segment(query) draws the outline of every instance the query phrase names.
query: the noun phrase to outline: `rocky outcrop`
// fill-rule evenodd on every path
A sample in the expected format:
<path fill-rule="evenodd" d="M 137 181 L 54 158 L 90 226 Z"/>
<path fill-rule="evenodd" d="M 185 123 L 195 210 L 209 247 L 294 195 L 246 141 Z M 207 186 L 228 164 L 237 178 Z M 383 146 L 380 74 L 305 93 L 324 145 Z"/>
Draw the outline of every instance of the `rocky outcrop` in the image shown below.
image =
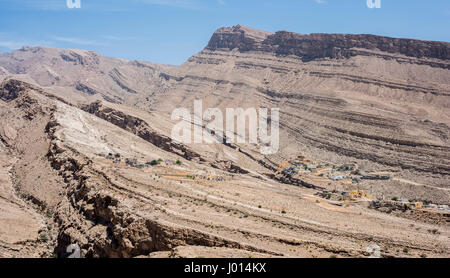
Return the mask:
<path fill-rule="evenodd" d="M 5 100 L 3 101 L 9 102 L 14 100 L 18 98 L 24 94 L 28 92 L 33 91 L 47 97 L 61 102 L 68 105 L 72 105 L 62 98 L 49 93 L 45 91 L 40 88 L 29 83 L 14 79 L 8 79 L 3 82 L 0 86 L 0 99 Z M 27 101 L 21 101 L 18 105 L 28 105 L 34 100 L 32 100 L 27 104 Z"/>
<path fill-rule="evenodd" d="M 169 251 L 178 246 L 194 245 L 199 246 L 236 248 L 250 251 L 267 253 L 267 251 L 192 229 L 175 225 L 171 226 L 165 221 L 158 221 L 158 218 L 144 217 L 131 209 L 118 200 L 124 198 L 137 204 L 143 202 L 142 198 L 147 198 L 144 202 L 155 211 L 162 211 L 158 207 L 149 205 L 149 198 L 138 194 L 134 195 L 128 190 L 115 183 L 105 174 L 93 168 L 92 161 L 75 151 L 64 147 L 55 134 L 59 125 L 54 119 L 47 124 L 46 131 L 51 142 L 47 158 L 51 166 L 63 178 L 66 185 L 66 196 L 67 200 L 60 203 L 55 216 L 59 229 L 57 244 L 55 251 L 58 257 L 67 257 L 67 246 L 74 244 L 80 247 L 82 257 L 94 258 L 103 257 L 119 257 L 126 258 L 147 255 L 153 252 L 164 251 Z M 151 212 L 147 210 L 147 214 Z"/>
<path fill-rule="evenodd" d="M 27 91 L 31 89 L 37 89 L 31 85 L 27 83 L 18 80 L 12 79 L 11 79 L 4 81 L 0 86 L 0 98 L 4 101 L 9 102 L 16 99 L 20 96 Z"/>
<path fill-rule="evenodd" d="M 126 114 L 108 107 L 103 107 L 99 100 L 88 105 L 83 106 L 81 109 L 87 112 L 105 120 L 115 125 L 136 135 L 162 149 L 176 154 L 181 156 L 188 160 L 197 159 L 200 161 L 204 161 L 201 156 L 183 145 L 175 142 L 169 137 L 159 134 L 155 131 L 143 120 Z"/>
<path fill-rule="evenodd" d="M 127 85 L 125 84 L 123 80 L 124 78 L 123 76 L 118 69 L 114 68 L 109 74 L 109 75 L 114 82 L 122 89 L 129 93 L 133 94 L 137 94 L 138 92 Z"/>
<path fill-rule="evenodd" d="M 314 34 L 306 35 L 283 31 L 277 32 L 273 34 L 266 32 L 259 31 L 238 25 L 230 28 L 221 28 L 214 33 L 207 47 L 208 50 L 227 49 L 237 49 L 242 52 L 251 51 L 257 51 L 270 52 L 280 55 L 293 55 L 301 57 L 305 61 L 309 61 L 321 58 L 347 58 L 358 55 L 363 54 L 363 50 L 369 50 L 400 54 L 410 57 L 419 58 L 430 58 L 444 60 L 446 61 L 450 60 L 450 44 L 445 42 L 439 42 L 415 40 L 411 39 L 401 39 L 364 34 L 360 35 L 346 34 Z M 449 68 L 448 63 L 445 68 Z"/>
<path fill-rule="evenodd" d="M 421 209 L 411 207 L 411 205 L 407 204 L 402 204 L 401 202 L 391 201 L 374 201 L 370 203 L 369 208 L 385 213 L 394 215 L 422 222 L 439 225 L 446 226 L 450 226 L 450 213 L 444 211 L 440 211 L 431 209 Z"/>
<path fill-rule="evenodd" d="M 76 65 L 88 66 L 94 68 L 99 65 L 100 62 L 99 55 L 95 53 L 90 51 L 86 51 L 82 54 L 78 53 L 74 51 L 68 51 L 70 52 L 61 53 L 60 56 L 64 61 L 72 63 Z M 26 51 L 30 51 L 28 50 L 23 50 Z"/>
<path fill-rule="evenodd" d="M 227 171 L 231 173 L 244 174 L 249 174 L 249 171 L 246 170 L 242 168 L 234 163 L 230 161 L 216 161 L 215 163 L 211 165 L 213 168 L 220 169 Z"/>
<path fill-rule="evenodd" d="M 80 82 L 77 82 L 75 86 L 75 88 L 79 91 L 86 93 L 90 95 L 94 95 L 99 93 L 98 91 L 92 88 L 87 85 Z"/>
<path fill-rule="evenodd" d="M 57 49 L 45 47 L 25 47 L 19 50 L 0 54 L 0 82 L 5 78 L 18 78 L 28 81 L 33 81 L 32 83 L 58 92 L 58 96 L 73 99 L 74 89 L 79 92 L 78 98 L 87 101 L 91 101 L 91 95 L 101 96 L 106 101 L 114 103 L 137 103 L 143 106 L 147 106 L 144 100 L 152 94 L 163 91 L 166 81 L 158 76 L 161 71 L 165 71 L 171 67 L 144 62 L 130 61 L 119 59 L 104 57 L 92 51 L 72 49 Z"/>
<path fill-rule="evenodd" d="M 354 244 L 356 240 L 365 246 L 373 242 L 383 247 L 383 256 L 398 256 L 394 250 L 409 248 L 408 256 L 418 256 L 419 252 L 429 255 L 448 255 L 444 231 L 441 238 L 429 238 L 426 231 L 415 231 L 411 238 L 392 232 L 406 229 L 409 223 L 400 224 L 398 220 L 390 221 L 385 229 L 371 229 L 380 223 L 386 223 L 387 218 L 355 213 L 334 212 L 323 202 L 308 205 L 306 198 L 299 200 L 299 190 L 290 186 L 283 187 L 263 177 L 260 167 L 256 168 L 244 155 L 256 162 L 260 157 L 244 146 L 229 144 L 227 152 L 233 159 L 232 164 L 224 159 L 228 156 L 205 156 L 208 162 L 235 175 L 225 175 L 208 167 L 213 165 L 199 164 L 194 161 L 182 166 L 190 172 L 179 173 L 180 167 L 174 166 L 176 176 L 160 176 L 161 168 L 135 169 L 110 161 L 100 154 L 94 156 L 91 147 L 108 140 L 109 147 L 115 145 L 126 153 L 133 148 L 125 145 L 139 136 L 163 149 L 183 153 L 183 146 L 175 146 L 156 130 L 157 123 L 133 117 L 134 110 L 127 111 L 125 106 L 115 106 L 95 102 L 83 107 L 90 115 L 47 98 L 48 93 L 31 91 L 24 94 L 20 93 L 20 86 L 11 86 L 12 90 L 18 87 L 19 97 L 7 103 L 0 102 L 0 108 L 12 108 L 1 114 L 11 116 L 0 125 L 0 131 L 11 121 L 21 121 L 24 128 L 17 129 L 19 134 L 15 142 L 20 144 L 19 166 L 15 166 L 15 175 L 20 178 L 25 173 L 34 173 L 27 179 L 16 179 L 31 193 L 20 197 L 48 210 L 38 212 L 53 220 L 45 232 L 51 235 L 51 252 L 43 255 L 48 257 L 54 252 L 60 257 L 67 257 L 67 246 L 76 245 L 81 249 L 81 257 L 124 257 L 147 256 L 155 252 L 166 252 L 175 256 L 179 246 L 223 247 L 266 254 L 293 256 L 307 256 L 310 249 L 322 256 L 366 256 L 365 251 Z M 348 103 L 312 95 L 299 98 L 297 108 L 309 103 L 320 104 L 311 120 L 321 121 L 320 113 L 327 113 L 336 121 L 344 119 L 348 122 L 361 122 L 395 128 L 400 119 L 393 121 L 386 118 L 335 110 L 345 108 Z M 33 111 L 34 107 L 45 107 L 46 116 L 36 115 L 33 121 L 24 121 L 21 116 Z M 197 169 L 206 168 L 203 173 L 215 173 L 211 182 L 198 178 Z M 259 164 L 275 172 L 277 158 L 265 163 L 262 159 Z M 356 229 L 338 227 L 351 216 Z M 286 183 L 307 186 L 299 181 L 270 176 Z M 361 137 L 365 140 L 378 141 L 378 137 L 365 138 L 361 133 L 351 133 L 350 138 Z M 267 97 L 279 98 L 278 90 L 268 88 Z M 326 140 L 331 134 L 309 134 L 314 139 Z M 415 152 L 421 148 L 430 149 L 431 143 L 413 146 Z M 407 152 L 412 152 L 409 141 L 393 142 L 405 145 Z M 432 124 L 433 128 L 441 130 L 445 136 L 445 126 Z M 213 82 L 218 79 L 201 77 L 195 80 Z M 299 120 L 293 120 L 291 128 L 300 127 Z M 100 131 L 103 135 L 79 137 Z M 97 119 L 93 115 L 108 121 L 111 125 Z M 119 127 L 135 135 L 120 132 Z M 336 132 L 344 134 L 344 130 L 334 128 Z M 194 147 L 203 156 L 204 151 Z M 235 151 L 245 154 L 237 157 Z M 10 136 L 2 135 L 6 142 Z M 55 181 L 48 183 L 47 176 Z M 71 132 L 78 127 L 80 132 Z M 171 169 L 170 163 L 164 168 Z M 257 91 L 259 97 L 264 93 Z M 208 252 L 217 252 L 210 248 Z"/>
<path fill-rule="evenodd" d="M 263 42 L 272 34 L 269 32 L 261 31 L 250 28 L 244 26 L 239 25 L 229 28 L 225 27 L 218 29 L 213 35 L 211 39 L 208 44 L 207 49 L 211 50 L 215 50 L 220 48 L 229 49 L 233 49 L 237 48 L 241 51 L 250 51 L 263 50 L 267 47 Z"/>

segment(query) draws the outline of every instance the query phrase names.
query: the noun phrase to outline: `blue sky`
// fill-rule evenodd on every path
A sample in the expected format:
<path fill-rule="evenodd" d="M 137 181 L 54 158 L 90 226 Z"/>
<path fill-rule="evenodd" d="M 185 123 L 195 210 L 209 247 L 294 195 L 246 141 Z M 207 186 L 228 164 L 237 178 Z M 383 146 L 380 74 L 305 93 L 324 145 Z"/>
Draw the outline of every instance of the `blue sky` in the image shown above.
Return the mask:
<path fill-rule="evenodd" d="M 220 26 L 231 26 L 239 24 L 270 31 L 286 30 L 301 33 L 367 33 L 397 37 L 402 37 L 445 41 L 450 42 L 450 0 L 381 0 L 381 9 L 369 9 L 366 4 L 366 0 L 81 0 L 81 9 L 69 9 L 66 4 L 66 0 L 0 0 L 0 52 L 8 52 L 24 45 L 63 48 L 76 48 L 94 50 L 105 56 L 133 59 L 169 64 L 180 64 L 199 51 L 206 45 L 214 31 Z"/>

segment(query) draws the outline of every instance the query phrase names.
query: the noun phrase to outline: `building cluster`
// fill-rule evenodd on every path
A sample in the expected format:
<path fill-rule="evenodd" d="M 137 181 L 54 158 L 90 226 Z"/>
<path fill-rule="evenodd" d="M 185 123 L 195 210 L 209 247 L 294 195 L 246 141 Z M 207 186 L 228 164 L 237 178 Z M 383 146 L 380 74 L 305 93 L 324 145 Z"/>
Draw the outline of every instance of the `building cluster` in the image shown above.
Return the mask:
<path fill-rule="evenodd" d="M 360 170 L 357 163 L 351 163 L 340 165 L 332 165 L 328 163 L 319 163 L 311 161 L 302 156 L 298 156 L 294 161 L 286 161 L 281 163 L 278 170 L 285 175 L 296 177 L 304 175 L 311 175 L 320 177 L 336 182 L 338 181 L 349 184 L 362 182 L 364 180 L 388 180 L 392 178 L 388 175 L 368 174 Z"/>

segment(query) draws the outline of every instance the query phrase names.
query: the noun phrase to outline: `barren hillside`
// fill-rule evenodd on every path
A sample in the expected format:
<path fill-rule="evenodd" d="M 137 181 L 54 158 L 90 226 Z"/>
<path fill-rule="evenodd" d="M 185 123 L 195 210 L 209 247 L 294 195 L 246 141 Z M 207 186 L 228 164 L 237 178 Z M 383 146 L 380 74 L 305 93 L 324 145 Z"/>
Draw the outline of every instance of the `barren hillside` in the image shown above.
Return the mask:
<path fill-rule="evenodd" d="M 449 257 L 450 151 L 450 44 L 362 35 L 271 33 L 242 26 L 218 29 L 204 50 L 177 67 L 104 57 L 89 51 L 28 47 L 0 56 L 0 187 L 0 257 L 68 256 L 66 247 L 77 243 L 84 257 L 259 257 L 367 257 L 367 247 L 376 243 L 384 257 Z M 192 108 L 195 99 L 202 99 L 204 108 L 255 107 L 280 108 L 280 151 L 274 155 L 262 155 L 257 144 L 182 144 L 171 139 L 171 111 L 177 107 Z"/>

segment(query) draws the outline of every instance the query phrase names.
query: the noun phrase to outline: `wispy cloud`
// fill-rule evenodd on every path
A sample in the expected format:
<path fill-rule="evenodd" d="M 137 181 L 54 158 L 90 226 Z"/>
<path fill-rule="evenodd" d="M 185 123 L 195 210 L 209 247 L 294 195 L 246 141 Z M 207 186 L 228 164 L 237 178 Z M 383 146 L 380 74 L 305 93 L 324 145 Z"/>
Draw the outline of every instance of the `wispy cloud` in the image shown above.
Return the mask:
<path fill-rule="evenodd" d="M 74 44 L 82 45 L 101 46 L 105 46 L 109 44 L 105 42 L 103 42 L 93 40 L 85 39 L 73 37 L 66 37 L 54 36 L 50 38 L 56 41 Z"/>
<path fill-rule="evenodd" d="M 5 39 L 1 33 L 0 35 L 0 47 L 5 48 L 9 50 L 13 50 L 22 48 L 24 46 L 51 46 L 53 43 L 49 41 L 39 41 L 23 39 Z"/>
<path fill-rule="evenodd" d="M 203 3 L 200 2 L 202 1 L 196 0 L 133 0 L 136 2 L 144 4 L 156 5 L 167 6 L 171 7 L 184 9 L 195 10 L 203 9 L 204 7 Z"/>
<path fill-rule="evenodd" d="M 5 41 L 0 39 L 0 47 L 6 48 L 11 50 L 16 49 L 18 49 L 25 45 L 28 45 L 28 43 L 21 42 L 17 41 Z"/>
<path fill-rule="evenodd" d="M 321 4 L 323 4 L 327 2 L 324 0 L 314 0 L 316 3 Z"/>
<path fill-rule="evenodd" d="M 106 40 L 113 41 L 123 41 L 136 40 L 139 38 L 135 37 L 125 37 L 110 35 L 104 35 L 100 37 Z"/>
<path fill-rule="evenodd" d="M 99 40 L 86 39 L 77 37 L 61 36 L 46 36 L 48 40 L 38 40 L 23 38 L 18 37 L 16 34 L 11 34 L 3 32 L 0 32 L 0 47 L 5 48 L 9 50 L 19 49 L 24 46 L 58 46 L 59 43 L 65 43 L 74 45 L 89 46 L 110 46 L 113 41 L 120 41 L 139 40 L 139 37 L 131 37 L 108 35 L 99 36 Z"/>
<path fill-rule="evenodd" d="M 70 9 L 67 7 L 66 0 L 0 0 L 0 8 L 5 4 L 14 9 L 47 10 L 67 10 L 74 11 L 80 9 Z M 129 0 L 130 4 L 143 4 L 164 6 L 188 10 L 201 10 L 206 8 L 207 4 L 205 0 Z M 96 10 L 101 9 L 104 11 L 125 11 L 122 0 L 95 1 L 85 0 L 81 0 L 82 6 L 82 10 Z M 220 5 L 224 5 L 226 0 L 217 0 Z"/>
<path fill-rule="evenodd" d="M 0 0 L 0 4 L 13 4 L 14 9 L 15 8 L 20 8 L 38 10 L 56 10 L 67 9 L 66 1 L 64 0 L 38 0 L 40 1 L 32 0 Z"/>

